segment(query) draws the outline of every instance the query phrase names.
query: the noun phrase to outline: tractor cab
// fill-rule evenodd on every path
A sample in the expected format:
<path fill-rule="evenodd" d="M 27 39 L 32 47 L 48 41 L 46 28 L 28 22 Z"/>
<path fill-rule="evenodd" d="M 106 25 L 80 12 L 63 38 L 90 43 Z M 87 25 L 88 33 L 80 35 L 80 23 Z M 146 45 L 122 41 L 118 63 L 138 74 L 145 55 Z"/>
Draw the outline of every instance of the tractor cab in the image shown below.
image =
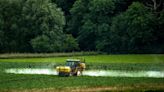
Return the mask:
<path fill-rule="evenodd" d="M 67 59 L 66 62 L 66 66 L 68 66 L 72 68 L 75 67 L 79 66 L 80 62 L 80 60 L 71 59 Z"/>

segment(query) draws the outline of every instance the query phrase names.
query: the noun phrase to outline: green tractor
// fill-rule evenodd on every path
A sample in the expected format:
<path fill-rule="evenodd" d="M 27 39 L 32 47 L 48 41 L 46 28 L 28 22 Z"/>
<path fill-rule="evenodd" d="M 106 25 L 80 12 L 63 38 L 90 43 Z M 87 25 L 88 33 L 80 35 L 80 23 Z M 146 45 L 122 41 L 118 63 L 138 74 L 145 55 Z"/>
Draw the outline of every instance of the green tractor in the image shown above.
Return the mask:
<path fill-rule="evenodd" d="M 59 76 L 81 76 L 83 71 L 84 71 L 86 67 L 85 63 L 86 62 L 79 59 L 67 59 L 66 62 L 66 66 L 57 66 L 56 69 L 58 73 Z"/>

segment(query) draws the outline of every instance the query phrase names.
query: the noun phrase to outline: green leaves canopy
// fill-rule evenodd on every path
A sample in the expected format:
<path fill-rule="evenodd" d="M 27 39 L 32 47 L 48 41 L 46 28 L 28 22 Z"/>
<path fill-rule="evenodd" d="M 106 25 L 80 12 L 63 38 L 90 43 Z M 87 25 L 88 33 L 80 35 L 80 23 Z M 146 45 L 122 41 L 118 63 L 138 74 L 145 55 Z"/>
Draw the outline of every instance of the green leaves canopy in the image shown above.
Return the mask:
<path fill-rule="evenodd" d="M 63 41 L 65 44 L 68 42 L 64 42 L 67 38 L 67 37 L 63 32 L 63 28 L 65 24 L 65 18 L 60 8 L 57 8 L 56 4 L 50 2 L 50 0 L 1 0 L 0 3 L 0 10 L 1 14 L 0 15 L 0 21 L 1 26 L 0 29 L 2 34 L 0 35 L 1 39 L 0 41 L 1 45 L 0 44 L 2 51 L 0 52 L 34 52 L 32 51 L 41 52 L 49 52 L 60 51 L 64 51 L 67 49 L 65 48 L 61 48 L 62 44 L 63 45 Z M 5 42 L 2 41 L 4 40 Z"/>
<path fill-rule="evenodd" d="M 118 53 L 139 53 L 143 52 L 144 53 L 146 52 L 151 53 L 152 46 L 154 41 L 155 41 L 154 28 L 155 21 L 154 23 L 155 18 L 144 6 L 144 5 L 137 2 L 131 5 L 127 11 L 121 14 L 114 18 L 112 23 L 111 30 L 109 33 L 109 36 L 105 43 L 109 43 L 104 45 L 108 45 L 103 47 L 109 47 L 107 48 L 108 52 L 113 53 L 117 52 Z M 101 48 L 103 49 L 105 48 Z"/>
<path fill-rule="evenodd" d="M 75 51 L 79 50 L 84 51 L 101 51 L 109 53 L 164 53 L 164 35 L 163 29 L 164 23 L 163 0 L 158 0 L 154 1 L 152 0 L 148 1 L 144 0 L 93 0 L 0 0 L 0 52 L 60 52 Z M 64 12 L 63 14 L 62 9 Z M 75 37 L 76 39 L 72 38 Z"/>

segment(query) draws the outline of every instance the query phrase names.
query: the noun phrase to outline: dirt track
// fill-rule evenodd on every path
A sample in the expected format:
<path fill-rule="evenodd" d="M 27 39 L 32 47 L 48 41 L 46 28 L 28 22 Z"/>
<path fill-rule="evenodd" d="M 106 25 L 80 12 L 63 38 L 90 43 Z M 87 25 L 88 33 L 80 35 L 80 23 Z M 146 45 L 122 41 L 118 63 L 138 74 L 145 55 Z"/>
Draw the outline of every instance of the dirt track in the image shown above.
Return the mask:
<path fill-rule="evenodd" d="M 65 91 L 70 92 L 104 92 L 111 91 L 109 92 L 114 91 L 122 91 L 120 92 L 124 91 L 158 91 L 162 92 L 164 91 L 164 87 L 163 84 L 159 85 L 161 84 L 154 86 L 152 86 L 152 85 L 146 88 L 144 88 L 144 85 L 129 87 L 131 86 L 127 87 L 99 87 L 83 88 L 63 88 L 65 89 L 61 88 L 56 88 L 58 89 L 54 88 L 50 88 L 36 89 L 38 88 L 34 89 L 8 89 L 0 90 L 2 92 L 67 92 Z M 155 90 L 154 89 L 155 87 Z"/>

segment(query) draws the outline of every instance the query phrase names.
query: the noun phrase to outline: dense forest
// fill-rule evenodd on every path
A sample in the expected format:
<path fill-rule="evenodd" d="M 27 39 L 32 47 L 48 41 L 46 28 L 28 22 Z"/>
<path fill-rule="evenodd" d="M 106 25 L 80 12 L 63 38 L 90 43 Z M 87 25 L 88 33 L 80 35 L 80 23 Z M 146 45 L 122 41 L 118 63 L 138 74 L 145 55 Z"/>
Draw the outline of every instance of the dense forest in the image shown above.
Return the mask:
<path fill-rule="evenodd" d="M 37 53 L 61 52 L 82 51 L 98 51 L 113 54 L 148 53 L 164 53 L 164 0 L 0 0 L 0 53 L 13 53 L 17 52 L 22 53 Z"/>

